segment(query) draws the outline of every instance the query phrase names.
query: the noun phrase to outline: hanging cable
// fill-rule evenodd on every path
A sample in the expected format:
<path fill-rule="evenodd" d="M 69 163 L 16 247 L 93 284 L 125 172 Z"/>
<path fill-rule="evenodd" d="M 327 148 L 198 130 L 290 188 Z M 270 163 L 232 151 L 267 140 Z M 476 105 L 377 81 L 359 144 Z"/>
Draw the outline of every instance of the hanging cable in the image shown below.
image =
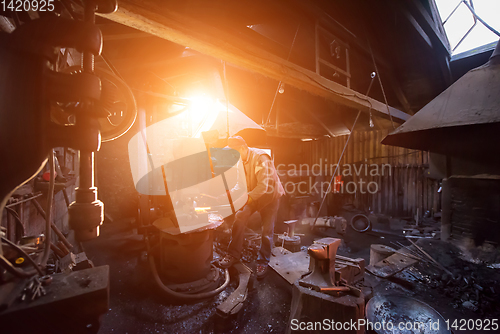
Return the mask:
<path fill-rule="evenodd" d="M 5 207 L 5 208 L 9 214 L 10 213 L 13 217 L 17 225 L 21 231 L 21 234 L 24 236 L 25 233 L 24 226 L 18 214 L 14 209 L 7 207 Z"/>
<path fill-rule="evenodd" d="M 384 100 L 393 129 L 395 129 L 396 128 L 392 117 L 385 92 L 384 87 L 381 80 L 380 73 L 378 69 L 370 42 L 367 40 L 370 53 L 375 69 L 382 92 Z"/>
<path fill-rule="evenodd" d="M 282 81 L 279 81 L 274 97 L 272 103 L 270 110 L 268 114 L 267 119 L 265 124 L 268 124 L 270 120 L 271 113 L 278 93 L 282 84 Z M 296 30 L 291 46 L 287 57 L 287 61 L 288 61 L 291 55 L 292 50 L 295 43 L 296 38 L 300 27 L 300 22 Z"/>
<path fill-rule="evenodd" d="M 53 216 L 52 215 L 52 207 L 54 194 L 55 182 L 55 165 L 54 152 L 51 148 L 48 158 L 49 168 L 50 174 L 49 185 L 47 195 L 47 204 L 45 226 L 45 233 L 44 252 L 40 264 L 41 268 L 45 268 L 46 264 L 50 254 L 51 238 L 51 225 Z"/>
<path fill-rule="evenodd" d="M 45 268 L 48 258 L 50 254 L 51 238 L 52 205 L 55 185 L 55 162 L 53 150 L 51 148 L 48 159 L 50 174 L 49 184 L 47 196 L 47 205 L 46 216 L 44 249 L 41 261 L 37 264 L 20 248 L 2 236 L 2 240 L 15 248 L 25 256 L 28 261 L 33 264 L 36 270 L 28 271 L 20 270 L 12 265 L 3 255 L 0 255 L 0 265 L 15 276 L 24 278 L 33 276 L 37 272 L 43 276 L 41 268 Z"/>
<path fill-rule="evenodd" d="M 230 135 L 229 126 L 229 100 L 228 83 L 226 73 L 226 63 L 227 62 L 223 61 L 223 72 L 225 89 L 226 105 L 226 111 L 227 131 L 227 137 L 228 139 Z"/>
<path fill-rule="evenodd" d="M 350 133 L 341 153 L 337 163 L 336 166 L 334 173 L 333 173 L 326 192 L 325 193 L 324 197 L 323 197 L 319 208 L 315 218 L 311 226 L 311 230 L 315 225 L 320 214 L 322 208 L 325 202 L 326 198 L 328 194 L 331 190 L 332 184 L 339 167 L 344 154 L 354 130 L 361 112 L 361 110 L 359 110 L 356 117 L 352 127 Z M 369 86 L 367 90 L 366 96 L 368 95 L 371 89 L 375 76 L 372 72 L 371 76 L 371 80 Z M 370 111 L 371 113 L 371 109 L 370 107 Z"/>
<path fill-rule="evenodd" d="M 41 276 L 43 276 L 44 275 L 41 269 L 36 263 L 22 248 L 15 244 L 11 241 L 4 237 L 2 237 L 2 242 L 4 242 L 11 246 L 13 248 L 17 250 L 26 260 L 32 264 L 35 269 L 39 274 Z M 24 273 L 28 274 L 30 273 L 26 272 Z M 26 277 L 28 276 L 23 276 Z"/>
<path fill-rule="evenodd" d="M 27 272 L 23 270 L 21 270 L 13 266 L 11 262 L 2 255 L 0 255 L 0 265 L 4 268 L 10 273 L 16 276 L 17 277 L 23 278 L 27 278 L 32 276 L 37 272 L 34 270 L 30 271 L 32 272 Z"/>
<path fill-rule="evenodd" d="M 41 268 L 45 268 L 48 258 L 50 254 L 51 238 L 52 205 L 55 185 L 55 162 L 53 150 L 51 148 L 48 158 L 50 177 L 47 198 L 47 203 L 45 231 L 44 251 L 40 263 L 36 264 L 33 259 L 20 248 L 9 240 L 2 237 L 2 240 L 16 249 L 35 267 L 36 271 L 26 271 L 20 270 L 12 265 L 3 255 L 0 255 L 0 265 L 2 266 L 12 274 L 18 277 L 24 278 L 33 276 L 37 272 L 43 276 Z"/>

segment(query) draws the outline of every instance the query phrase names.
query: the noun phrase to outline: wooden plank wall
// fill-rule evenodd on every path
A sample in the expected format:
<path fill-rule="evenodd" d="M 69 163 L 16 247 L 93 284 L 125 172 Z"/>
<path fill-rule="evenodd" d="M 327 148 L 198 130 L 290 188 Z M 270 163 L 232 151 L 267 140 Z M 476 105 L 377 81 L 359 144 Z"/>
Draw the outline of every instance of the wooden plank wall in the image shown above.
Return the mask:
<path fill-rule="evenodd" d="M 414 217 L 419 207 L 420 216 L 427 211 L 435 213 L 440 211 L 440 195 L 437 191 L 439 186 L 438 181 L 427 178 L 423 174 L 428 165 L 428 154 L 425 152 L 384 145 L 379 142 L 388 134 L 389 130 L 377 130 L 379 131 L 354 132 L 348 145 L 342 161 L 339 165 L 350 164 L 359 168 L 361 164 L 367 164 L 368 176 L 364 165 L 362 171 L 359 176 L 353 171 L 352 181 L 359 185 L 360 179 L 367 184 L 372 181 L 378 183 L 378 191 L 374 194 L 367 193 L 363 194 L 358 190 L 356 194 L 346 196 L 357 208 L 367 211 L 386 214 L 395 217 Z M 348 136 L 333 137 L 304 143 L 307 163 L 311 165 L 319 163 L 336 164 L 347 140 Z M 379 165 L 379 175 L 373 176 L 369 173 L 370 169 L 376 168 L 373 164 Z M 350 179 L 344 177 L 344 185 Z M 384 165 L 384 176 L 381 170 Z M 375 189 L 372 183 L 371 190 Z"/>

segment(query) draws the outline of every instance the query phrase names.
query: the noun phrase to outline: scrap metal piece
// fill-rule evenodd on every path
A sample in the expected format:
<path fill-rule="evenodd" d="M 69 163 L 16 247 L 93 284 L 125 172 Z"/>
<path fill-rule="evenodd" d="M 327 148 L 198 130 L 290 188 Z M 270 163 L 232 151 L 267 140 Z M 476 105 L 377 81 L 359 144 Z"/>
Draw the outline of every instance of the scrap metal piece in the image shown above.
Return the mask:
<path fill-rule="evenodd" d="M 229 297 L 222 303 L 217 307 L 216 314 L 220 317 L 224 318 L 228 317 L 232 315 L 236 315 L 242 308 L 247 297 L 252 270 L 240 262 L 237 263 L 232 266 L 238 273 L 239 285 Z"/>
<path fill-rule="evenodd" d="M 76 264 L 75 254 L 74 254 L 70 252 L 65 256 L 62 258 L 61 258 L 59 262 L 61 271 L 64 272 L 68 273 L 72 271 L 73 268 Z"/>
<path fill-rule="evenodd" d="M 106 265 L 74 272 L 54 274 L 52 284 L 43 287 L 39 284 L 37 295 L 46 296 L 42 298 L 36 297 L 28 302 L 20 300 L 15 301 L 10 307 L 0 313 L 0 320 L 3 332 L 32 333 L 62 333 L 76 333 L 88 328 L 89 324 L 97 326 L 99 317 L 109 309 L 109 266 Z M 32 298 L 28 291 L 24 299 Z"/>
<path fill-rule="evenodd" d="M 293 253 L 281 247 L 274 247 L 272 250 L 272 256 L 269 263 L 269 266 L 284 279 L 290 284 L 293 285 L 296 281 L 309 272 L 309 255 L 305 252 L 297 252 Z"/>
<path fill-rule="evenodd" d="M 366 266 L 367 271 L 378 277 L 385 278 L 392 276 L 397 273 L 414 264 L 418 262 L 418 260 L 409 257 L 400 253 L 396 253 L 392 255 L 373 265 Z"/>

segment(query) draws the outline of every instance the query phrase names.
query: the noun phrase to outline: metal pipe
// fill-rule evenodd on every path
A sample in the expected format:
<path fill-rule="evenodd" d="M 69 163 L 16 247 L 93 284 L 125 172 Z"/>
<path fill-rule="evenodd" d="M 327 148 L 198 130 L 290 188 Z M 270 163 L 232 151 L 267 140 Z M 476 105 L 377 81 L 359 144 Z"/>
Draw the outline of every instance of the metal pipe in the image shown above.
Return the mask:
<path fill-rule="evenodd" d="M 90 0 L 91 1 L 86 1 L 84 8 L 84 20 L 85 22 L 95 24 L 95 15 L 96 5 L 94 1 Z M 82 57 L 82 68 L 84 71 L 93 73 L 94 71 L 94 56 L 92 52 L 86 51 L 84 51 Z"/>
<path fill-rule="evenodd" d="M 92 151 L 84 150 L 80 150 L 80 180 L 79 187 L 83 189 L 88 189 L 94 187 L 94 154 Z M 94 55 L 88 51 L 83 51 L 82 57 L 81 66 L 84 72 L 93 73 L 94 71 Z M 90 0 L 85 3 L 84 10 L 84 22 L 95 24 L 95 15 L 96 5 L 94 1 Z M 82 115 L 81 118 L 86 117 L 90 117 L 87 115 Z M 87 104 L 90 104 L 90 101 L 87 101 Z"/>
<path fill-rule="evenodd" d="M 94 152 L 85 150 L 79 150 L 80 163 L 79 188 L 84 189 L 89 189 L 94 187 Z"/>
<path fill-rule="evenodd" d="M 73 246 L 67 239 L 61 231 L 55 224 L 51 222 L 51 227 L 52 229 L 58 237 L 64 244 L 67 248 L 71 249 L 74 247 Z M 35 198 L 32 202 L 37 210 L 44 219 L 46 219 L 46 213 L 36 199 Z"/>
<path fill-rule="evenodd" d="M 43 195 L 42 194 L 41 192 L 40 194 L 34 195 L 33 196 L 16 202 L 9 204 L 4 207 L 8 208 L 11 208 L 18 205 L 26 202 L 37 198 Z"/>
<path fill-rule="evenodd" d="M 13 216 L 16 223 L 21 229 L 22 236 L 24 236 L 25 232 L 24 226 L 19 216 L 16 211 L 11 208 L 7 207 L 6 206 L 5 210 Z M 15 233 L 16 235 L 18 234 L 16 233 Z"/>

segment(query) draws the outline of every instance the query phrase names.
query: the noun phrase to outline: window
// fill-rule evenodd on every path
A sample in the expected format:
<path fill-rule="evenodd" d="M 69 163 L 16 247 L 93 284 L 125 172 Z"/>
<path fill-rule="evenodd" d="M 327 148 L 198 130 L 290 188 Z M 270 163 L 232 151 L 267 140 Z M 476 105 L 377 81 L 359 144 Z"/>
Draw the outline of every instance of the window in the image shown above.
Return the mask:
<path fill-rule="evenodd" d="M 440 15 L 452 50 L 452 55 L 468 51 L 473 49 L 499 40 L 499 37 L 480 22 L 476 20 L 471 12 L 462 0 L 435 0 Z M 472 7 L 478 16 L 493 28 L 498 31 L 500 30 L 500 21 L 499 17 L 500 9 L 500 0 L 466 0 L 468 4 Z"/>

